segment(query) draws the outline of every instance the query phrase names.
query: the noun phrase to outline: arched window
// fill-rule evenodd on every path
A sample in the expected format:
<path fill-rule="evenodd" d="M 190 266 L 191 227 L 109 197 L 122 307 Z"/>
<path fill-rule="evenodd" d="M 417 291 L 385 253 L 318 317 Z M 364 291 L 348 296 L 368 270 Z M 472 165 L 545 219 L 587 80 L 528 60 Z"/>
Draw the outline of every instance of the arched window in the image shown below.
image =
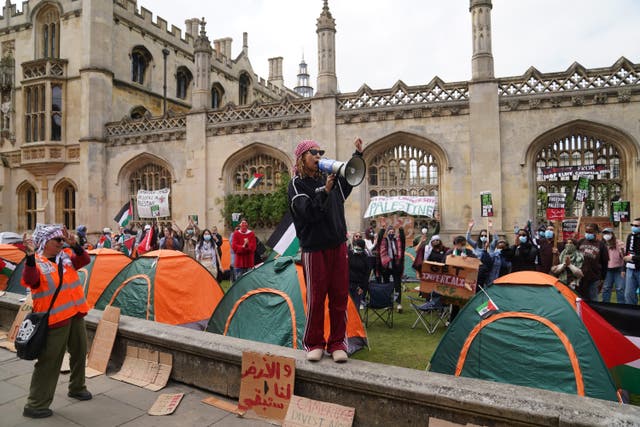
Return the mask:
<path fill-rule="evenodd" d="M 25 94 L 25 142 L 33 142 L 44 141 L 46 137 L 45 134 L 46 109 L 45 104 L 45 84 L 37 84 L 39 85 L 25 86 L 23 90 Z"/>
<path fill-rule="evenodd" d="M 176 97 L 182 99 L 186 99 L 189 86 L 193 78 L 192 74 L 188 68 L 182 66 L 178 68 L 176 75 Z"/>
<path fill-rule="evenodd" d="M 133 82 L 140 84 L 145 84 L 145 76 L 150 63 L 152 61 L 152 57 L 149 51 L 143 46 L 137 46 L 132 49 L 131 56 L 131 78 Z"/>
<path fill-rule="evenodd" d="M 74 230 L 76 226 L 76 195 L 77 191 L 74 185 L 68 181 L 64 180 L 56 185 L 54 188 L 55 198 L 56 203 L 55 206 L 55 213 L 56 223 L 62 223 L 70 230 Z"/>
<path fill-rule="evenodd" d="M 136 120 L 144 118 L 147 115 L 148 111 L 145 107 L 141 106 L 137 106 L 133 108 L 132 108 L 129 114 L 131 119 Z"/>
<path fill-rule="evenodd" d="M 268 154 L 260 153 L 251 157 L 237 166 L 233 173 L 234 179 L 232 189 L 232 193 L 241 194 L 252 194 L 256 192 L 262 192 L 266 193 L 274 191 L 278 185 L 282 183 L 283 175 L 289 173 L 289 169 L 286 163 Z M 255 187 L 249 189 L 246 188 L 249 182 L 253 179 L 255 174 L 263 175 L 260 181 Z"/>
<path fill-rule="evenodd" d="M 58 84 L 51 84 L 51 97 L 52 95 L 51 104 L 51 141 L 60 141 L 62 138 L 62 111 L 63 113 L 62 104 L 62 86 Z"/>
<path fill-rule="evenodd" d="M 562 192 L 566 194 L 566 217 L 576 217 L 580 216 L 581 203 L 574 202 L 575 187 L 578 180 L 578 174 L 576 170 L 580 167 L 585 167 L 593 168 L 593 173 L 589 175 L 590 181 L 590 188 L 589 195 L 585 203 L 585 216 L 609 216 L 610 202 L 619 198 L 622 193 L 622 184 L 624 180 L 621 174 L 620 154 L 615 146 L 603 138 L 593 135 L 579 132 L 575 132 L 552 141 L 537 153 L 535 162 L 537 174 L 536 178 L 537 198 L 536 215 L 539 222 L 546 218 L 546 198 L 548 193 Z M 557 167 L 565 173 L 552 174 L 551 167 Z"/>
<path fill-rule="evenodd" d="M 212 86 L 211 93 L 211 108 L 213 109 L 217 109 L 221 107 L 222 105 L 223 98 L 224 94 L 224 88 L 218 83 L 217 83 Z"/>
<path fill-rule="evenodd" d="M 59 58 L 60 54 L 59 51 L 60 25 L 60 21 L 58 9 L 54 6 L 45 6 L 38 14 L 36 20 L 37 41 L 36 42 L 36 58 Z"/>
<path fill-rule="evenodd" d="M 246 72 L 241 72 L 239 79 L 239 105 L 246 105 L 249 101 L 249 90 L 251 82 L 249 76 Z"/>
<path fill-rule="evenodd" d="M 422 148 L 407 144 L 400 143 L 392 146 L 376 154 L 368 164 L 368 188 L 370 197 L 403 195 L 418 196 L 439 196 L 439 168 L 436 158 L 433 154 Z"/>
<path fill-rule="evenodd" d="M 37 193 L 35 188 L 29 183 L 25 182 L 19 186 L 17 190 L 18 208 L 18 231 L 34 230 L 37 220 Z"/>
<path fill-rule="evenodd" d="M 165 189 L 171 190 L 172 180 L 171 174 L 167 168 L 155 163 L 145 163 L 142 167 L 138 168 L 130 175 L 129 182 L 129 196 L 133 202 L 134 208 L 134 221 L 139 220 L 137 212 L 137 196 L 138 190 L 146 190 L 151 191 Z M 169 209 L 172 213 L 171 205 L 172 201 L 171 192 L 169 194 Z M 172 217 L 165 217 L 166 220 L 170 220 Z M 138 227 L 141 224 L 137 223 Z"/>

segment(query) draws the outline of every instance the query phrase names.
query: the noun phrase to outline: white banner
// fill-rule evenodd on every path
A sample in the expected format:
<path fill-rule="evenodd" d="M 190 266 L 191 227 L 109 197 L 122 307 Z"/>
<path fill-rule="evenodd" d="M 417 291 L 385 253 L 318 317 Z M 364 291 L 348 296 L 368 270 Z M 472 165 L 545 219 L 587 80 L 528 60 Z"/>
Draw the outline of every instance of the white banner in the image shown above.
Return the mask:
<path fill-rule="evenodd" d="M 139 190 L 137 194 L 137 210 L 139 218 L 151 218 L 166 217 L 170 216 L 169 201 L 169 197 L 170 189 L 167 188 L 155 191 Z"/>
<path fill-rule="evenodd" d="M 372 198 L 364 215 L 364 219 L 376 216 L 400 211 L 412 216 L 424 216 L 433 218 L 437 205 L 437 198 L 432 196 L 426 196 L 422 197 L 416 196 L 396 196 L 390 197 L 378 196 Z"/>

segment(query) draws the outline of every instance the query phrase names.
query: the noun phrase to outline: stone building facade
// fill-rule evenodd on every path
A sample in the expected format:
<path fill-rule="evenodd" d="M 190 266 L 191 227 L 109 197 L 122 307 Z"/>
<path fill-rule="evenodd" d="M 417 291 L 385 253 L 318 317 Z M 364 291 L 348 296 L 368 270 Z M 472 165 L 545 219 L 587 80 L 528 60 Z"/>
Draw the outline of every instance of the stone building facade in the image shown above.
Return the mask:
<path fill-rule="evenodd" d="M 137 7 L 135 0 L 29 0 L 19 14 L 7 3 L 0 24 L 0 42 L 3 71 L 13 66 L 13 85 L 2 85 L 3 127 L 0 152 L 2 156 L 0 229 L 22 231 L 41 221 L 86 224 L 92 232 L 113 224 L 113 214 L 140 189 L 171 188 L 171 218 L 183 225 L 187 215 L 195 214 L 207 225 L 222 225 L 223 196 L 247 193 L 243 185 L 257 171 L 266 177 L 255 191 L 269 193 L 293 164 L 292 151 L 299 140 L 312 138 L 320 142 L 330 158 L 348 159 L 357 135 L 365 141 L 366 178 L 346 203 L 349 229 L 363 229 L 367 222 L 362 216 L 372 195 L 436 195 L 443 228 L 448 235 L 463 232 L 470 218 L 480 219 L 479 193 L 492 191 L 496 228 L 504 233 L 529 219 L 542 217 L 541 193 L 570 192 L 576 182 L 570 178 L 544 179 L 541 167 L 601 165 L 601 170 L 591 182 L 590 216 L 607 216 L 611 199 L 631 200 L 632 215 L 640 213 L 640 143 L 640 65 L 623 58 L 610 66 L 589 70 L 576 63 L 563 72 L 542 73 L 532 67 L 521 76 L 494 77 L 491 43 L 491 0 L 470 0 L 470 14 L 473 31 L 472 80 L 446 83 L 436 76 L 426 85 L 407 86 L 400 80 L 389 89 L 373 90 L 364 85 L 354 93 L 339 93 L 335 68 L 336 26 L 327 0 L 323 2 L 317 22 L 318 64 L 315 96 L 303 97 L 282 85 L 282 58 L 271 58 L 267 82 L 252 73 L 245 34 L 241 55 L 231 60 L 231 39 L 208 40 L 204 19 L 188 20 L 186 34 Z"/>

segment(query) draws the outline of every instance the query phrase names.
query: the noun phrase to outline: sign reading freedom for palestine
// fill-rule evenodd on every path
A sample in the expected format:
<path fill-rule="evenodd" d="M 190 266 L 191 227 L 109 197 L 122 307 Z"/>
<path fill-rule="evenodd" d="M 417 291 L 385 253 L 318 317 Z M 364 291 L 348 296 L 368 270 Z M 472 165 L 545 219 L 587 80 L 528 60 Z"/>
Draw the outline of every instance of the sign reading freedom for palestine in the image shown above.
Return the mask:
<path fill-rule="evenodd" d="M 170 189 L 167 188 L 155 191 L 139 190 L 137 194 L 137 210 L 139 218 L 149 218 L 166 217 L 170 215 L 169 206 L 169 197 Z"/>
<path fill-rule="evenodd" d="M 424 216 L 433 218 L 437 203 L 437 198 L 432 196 L 426 196 L 422 197 L 414 196 L 396 196 L 390 197 L 380 196 L 372 197 L 363 218 L 368 218 L 380 215 L 383 215 L 395 212 L 404 212 L 412 216 Z"/>

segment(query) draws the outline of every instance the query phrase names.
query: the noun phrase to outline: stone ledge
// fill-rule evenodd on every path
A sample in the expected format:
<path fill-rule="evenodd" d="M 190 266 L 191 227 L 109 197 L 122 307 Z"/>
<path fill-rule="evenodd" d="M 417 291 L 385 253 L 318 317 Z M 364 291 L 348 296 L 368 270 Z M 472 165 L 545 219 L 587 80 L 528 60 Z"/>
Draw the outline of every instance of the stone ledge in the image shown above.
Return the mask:
<path fill-rule="evenodd" d="M 498 426 L 526 426 L 535 425 L 558 426 L 636 425 L 640 417 L 640 408 L 566 394 L 466 378 L 462 378 L 355 360 L 343 365 L 335 364 L 328 358 L 318 363 L 307 362 L 303 351 L 191 330 L 129 317 L 122 316 L 111 361 L 116 366 L 121 365 L 127 345 L 141 346 L 171 353 L 175 359 L 171 379 L 234 398 L 239 396 L 242 351 L 253 351 L 294 358 L 296 362 L 295 394 L 357 408 L 354 426 L 428 425 L 430 417 L 455 423 Z M 7 294 L 0 298 L 0 327 L 7 329 L 11 324 L 19 306 L 19 295 Z M 87 316 L 88 333 L 91 339 L 101 315 L 101 311 L 93 310 Z"/>

